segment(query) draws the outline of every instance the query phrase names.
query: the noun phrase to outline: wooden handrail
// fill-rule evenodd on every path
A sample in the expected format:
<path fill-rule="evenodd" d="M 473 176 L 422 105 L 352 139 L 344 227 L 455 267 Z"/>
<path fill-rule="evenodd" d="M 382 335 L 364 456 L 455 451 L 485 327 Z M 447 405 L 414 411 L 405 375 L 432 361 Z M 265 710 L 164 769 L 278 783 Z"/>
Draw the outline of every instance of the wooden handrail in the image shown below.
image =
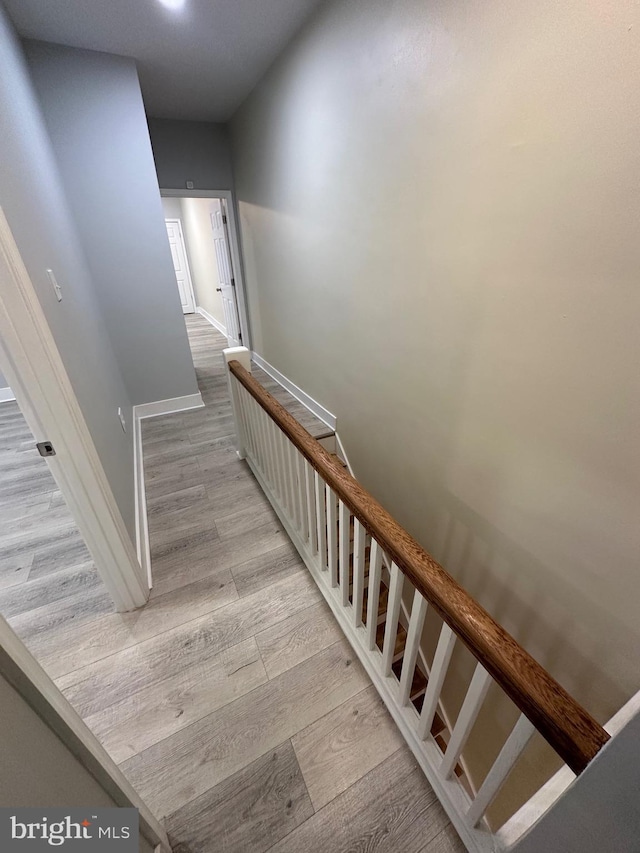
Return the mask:
<path fill-rule="evenodd" d="M 515 704 L 572 770 L 578 775 L 609 739 L 609 735 L 525 649 L 489 615 L 355 479 L 334 460 L 331 456 L 257 380 L 234 359 L 228 365 L 231 372 L 295 446 L 424 597 L 428 601 Z"/>

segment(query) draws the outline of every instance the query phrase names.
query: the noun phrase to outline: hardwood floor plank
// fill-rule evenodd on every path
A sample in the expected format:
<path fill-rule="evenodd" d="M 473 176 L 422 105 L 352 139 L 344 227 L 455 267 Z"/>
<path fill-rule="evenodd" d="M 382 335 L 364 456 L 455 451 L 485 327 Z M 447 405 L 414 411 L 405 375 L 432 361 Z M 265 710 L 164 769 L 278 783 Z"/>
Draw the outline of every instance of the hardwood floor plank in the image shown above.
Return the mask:
<path fill-rule="evenodd" d="M 232 566 L 231 570 L 238 593 L 241 598 L 252 594 L 296 573 L 301 572 L 307 573 L 306 567 L 292 543 L 288 541 L 279 546 L 238 565 Z"/>
<path fill-rule="evenodd" d="M 86 717 L 85 721 L 115 761 L 120 763 L 197 721 L 208 714 L 233 701 L 267 681 L 267 675 L 254 639 L 250 638 L 217 654 L 212 653 L 190 666 L 183 667 L 163 680 L 155 682 L 96 713 Z"/>
<path fill-rule="evenodd" d="M 74 621 L 45 634 L 41 634 L 31 640 L 31 645 L 40 661 L 52 678 L 58 678 L 90 663 L 99 661 L 184 623 L 210 613 L 239 598 L 229 570 L 221 570 L 189 586 L 181 587 L 175 591 L 150 600 L 144 608 L 128 613 L 111 613 L 79 625 Z"/>
<path fill-rule="evenodd" d="M 272 847 L 270 853 L 299 853 L 306 850 L 316 853 L 345 853 L 350 850 L 370 853 L 464 853 L 464 848 L 449 822 L 447 817 L 407 747 L 403 746 L 387 759 L 278 843 Z"/>
<path fill-rule="evenodd" d="M 329 608 L 321 599 L 312 606 L 293 615 L 274 626 L 256 634 L 256 639 L 269 678 L 274 678 L 283 672 L 295 666 L 331 645 L 343 636 L 341 631 Z"/>
<path fill-rule="evenodd" d="M 180 625 L 73 672 L 58 679 L 58 685 L 82 716 L 92 714 L 119 701 L 145 687 L 163 680 L 184 668 L 197 663 L 253 636 L 258 628 L 271 626 L 315 602 L 319 594 L 313 581 L 305 574 L 301 573 L 272 585 L 267 596 L 261 591 L 251 596 L 233 602 L 211 613 Z"/>
<path fill-rule="evenodd" d="M 193 582 L 207 576 L 214 568 L 232 568 L 281 547 L 290 541 L 279 523 L 269 522 L 243 534 L 221 541 L 217 536 L 217 531 L 207 531 L 152 548 L 152 568 L 154 580 L 154 595 L 167 592 L 187 583 Z"/>
<path fill-rule="evenodd" d="M 320 809 L 400 748 L 404 741 L 372 684 L 355 696 L 293 737 L 292 741 L 315 811 Z"/>
<path fill-rule="evenodd" d="M 0 591 L 0 612 L 7 619 L 51 603 L 59 601 L 70 595 L 74 595 L 79 592 L 84 593 L 102 584 L 95 568 L 91 565 L 84 568 L 61 571 L 30 581 L 26 586 L 22 585 L 18 588 L 12 587 Z"/>
<path fill-rule="evenodd" d="M 286 742 L 255 761 L 228 779 L 205 793 L 168 817 L 166 824 L 175 853 L 209 853 L 214 850 L 223 853 L 263 853 L 314 813 L 290 743 Z"/>
<path fill-rule="evenodd" d="M 361 690 L 368 682 L 367 676 L 344 639 L 307 661 L 192 725 L 188 728 L 146 750 L 123 764 L 125 774 L 156 814 L 162 817 L 200 795 L 278 745 Z"/>

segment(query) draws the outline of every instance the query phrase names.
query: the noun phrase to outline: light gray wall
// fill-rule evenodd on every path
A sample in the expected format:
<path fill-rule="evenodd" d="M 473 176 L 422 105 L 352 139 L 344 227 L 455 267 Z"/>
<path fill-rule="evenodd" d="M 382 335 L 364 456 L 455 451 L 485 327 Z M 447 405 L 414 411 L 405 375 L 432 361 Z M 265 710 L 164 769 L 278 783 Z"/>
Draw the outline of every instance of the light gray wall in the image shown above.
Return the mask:
<path fill-rule="evenodd" d="M 0 388 L 4 388 L 8 387 L 8 383 L 1 371 L 0 373 Z"/>
<path fill-rule="evenodd" d="M 578 778 L 551 810 L 546 814 L 515 849 L 515 853 L 604 853 L 636 853 L 640 848 L 640 809 L 638 805 L 638 793 L 640 789 L 640 715 L 638 715 L 611 741 Z"/>
<path fill-rule="evenodd" d="M 67 196 L 94 281 L 100 306 L 133 405 L 196 393 L 197 385 L 173 270 L 135 63 L 131 59 L 35 42 L 25 42 L 25 52 Z"/>
<path fill-rule="evenodd" d="M 0 731 L 4 732 L 0 740 L 0 807 L 89 807 L 110 808 L 117 804 L 72 753 L 64 742 L 49 728 L 24 699 L 4 678 L 0 676 Z M 144 853 L 152 853 L 150 842 L 140 836 L 140 850 Z"/>
<path fill-rule="evenodd" d="M 640 119 L 640 19 L 626 0 L 612 0 L 606 8 L 576 0 L 457 4 L 438 0 L 337 0 L 322 5 L 250 96 L 232 122 L 233 157 L 255 347 L 267 360 L 337 415 L 339 432 L 358 476 L 379 500 L 602 722 L 638 689 L 640 554 L 639 345 L 640 195 L 637 190 Z M 471 768 L 480 780 L 498 746 L 486 736 Z M 513 777 L 528 785 L 536 781 L 534 756 Z M 506 711 L 491 720 L 504 734 L 512 718 Z M 551 766 L 537 748 L 542 773 Z"/>
<path fill-rule="evenodd" d="M 212 123 L 150 118 L 148 122 L 159 186 L 164 189 L 186 189 L 186 181 L 193 181 L 195 190 L 233 189 L 233 180 L 227 131 L 226 126 Z"/>
<path fill-rule="evenodd" d="M 93 286 L 93 280 L 70 213 L 40 109 L 28 72 L 21 46 L 4 11 L 0 5 L 0 202 L 38 295 L 119 507 L 132 536 L 135 528 L 132 433 L 123 434 L 117 415 L 117 408 L 121 406 L 130 425 L 131 421 L 131 403 L 104 324 Z M 63 301 L 58 303 L 46 274 L 46 268 L 52 268 L 63 291 Z"/>
<path fill-rule="evenodd" d="M 181 219 L 182 215 L 182 207 L 180 198 L 163 198 L 161 199 L 163 210 L 163 214 L 165 218 L 174 218 Z"/>

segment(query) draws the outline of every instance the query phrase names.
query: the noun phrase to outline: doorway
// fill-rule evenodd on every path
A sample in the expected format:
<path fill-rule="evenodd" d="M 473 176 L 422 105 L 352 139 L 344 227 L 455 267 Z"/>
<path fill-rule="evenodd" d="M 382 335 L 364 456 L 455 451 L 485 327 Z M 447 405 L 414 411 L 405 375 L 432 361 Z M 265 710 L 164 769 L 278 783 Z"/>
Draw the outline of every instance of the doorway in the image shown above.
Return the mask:
<path fill-rule="evenodd" d="M 161 190 L 162 202 L 176 273 L 176 279 L 185 315 L 195 312 L 201 315 L 227 338 L 229 346 L 248 345 L 247 320 L 236 230 L 231 195 L 229 191 L 191 191 Z M 180 239 L 183 247 L 184 261 L 180 258 Z M 191 302 L 189 298 L 189 280 L 191 284 Z"/>

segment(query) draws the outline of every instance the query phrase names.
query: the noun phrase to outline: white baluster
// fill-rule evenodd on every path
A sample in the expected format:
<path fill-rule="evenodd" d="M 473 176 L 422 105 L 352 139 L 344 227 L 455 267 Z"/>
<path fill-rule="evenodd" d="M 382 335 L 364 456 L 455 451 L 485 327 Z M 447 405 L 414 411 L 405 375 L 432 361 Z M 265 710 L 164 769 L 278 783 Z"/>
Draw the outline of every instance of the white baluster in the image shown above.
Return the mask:
<path fill-rule="evenodd" d="M 305 458 L 304 463 L 305 484 L 307 513 L 307 524 L 309 548 L 314 555 L 317 550 L 317 539 L 316 514 L 314 484 L 314 470 L 308 461 Z"/>
<path fill-rule="evenodd" d="M 389 599 L 386 620 L 383 647 L 383 674 L 388 677 L 391 674 L 396 642 L 403 583 L 404 577 L 395 563 L 392 563 L 391 570 Z"/>
<path fill-rule="evenodd" d="M 246 425 L 247 449 L 250 456 L 254 459 L 256 458 L 255 439 L 253 429 L 253 424 L 251 415 L 253 399 L 242 385 L 239 389 L 240 399 Z"/>
<path fill-rule="evenodd" d="M 481 786 L 467 813 L 467 819 L 472 827 L 476 826 L 497 794 L 518 759 L 528 744 L 535 731 L 534 726 L 522 713 Z"/>
<path fill-rule="evenodd" d="M 264 480 L 269 484 L 271 479 L 270 475 L 265 432 L 263 417 L 263 411 L 259 404 L 254 404 L 254 408 L 256 428 L 256 434 L 258 449 L 258 466 L 262 474 Z"/>
<path fill-rule="evenodd" d="M 348 509 L 341 500 L 339 503 L 339 537 L 340 559 L 339 565 L 341 594 L 342 605 L 346 607 L 349 603 L 349 585 L 350 579 L 349 574 L 350 538 L 350 515 Z"/>
<path fill-rule="evenodd" d="M 382 552 L 376 540 L 372 538 L 369 568 L 367 615 L 367 644 L 369 649 L 372 650 L 376 647 L 376 640 L 378 621 L 378 613 L 381 577 L 382 557 Z"/>
<path fill-rule="evenodd" d="M 465 745 L 467 741 L 491 683 L 491 677 L 482 665 L 478 663 L 456 722 L 440 768 L 441 775 L 446 779 L 451 775 Z"/>
<path fill-rule="evenodd" d="M 305 468 L 305 459 L 301 452 L 296 449 L 295 451 L 297 479 L 298 485 L 298 495 L 300 507 L 300 528 L 303 541 L 307 542 L 309 537 L 308 522 L 308 513 L 306 487 Z"/>
<path fill-rule="evenodd" d="M 271 434 L 270 427 L 272 423 L 271 419 L 265 411 L 261 409 L 263 424 L 263 431 L 270 485 L 273 493 L 277 495 L 277 469 L 271 441 Z"/>
<path fill-rule="evenodd" d="M 292 504 L 291 506 L 292 520 L 295 526 L 298 530 L 300 526 L 300 510 L 298 498 L 298 488 L 296 470 L 295 449 L 288 438 L 285 437 L 285 447 L 287 467 Z"/>
<path fill-rule="evenodd" d="M 326 505 L 326 491 L 324 482 L 317 471 L 314 471 L 315 491 L 316 520 L 317 534 L 317 543 L 320 567 L 322 571 L 326 571 L 328 567 L 327 560 L 327 536 Z"/>
<path fill-rule="evenodd" d="M 235 392 L 235 400 L 234 417 L 237 416 L 239 427 L 237 431 L 242 449 L 237 451 L 239 458 L 244 459 L 248 453 L 249 449 L 249 443 L 248 426 L 243 397 L 243 388 L 235 377 L 231 376 L 230 380 Z"/>
<path fill-rule="evenodd" d="M 291 459 L 289 449 L 289 441 L 285 435 L 281 431 L 281 443 L 284 466 L 284 472 L 287 501 L 287 512 L 291 522 L 295 527 L 295 508 L 294 491 L 291 464 Z"/>
<path fill-rule="evenodd" d="M 409 701 L 417 657 L 421 640 L 427 608 L 427 601 L 418 590 L 415 590 L 406 643 L 403 659 L 400 682 L 400 700 L 402 705 L 406 705 Z"/>
<path fill-rule="evenodd" d="M 356 628 L 362 625 L 362 616 L 364 593 L 365 544 L 366 535 L 365 530 L 356 517 L 354 517 L 354 559 L 353 582 L 353 623 Z"/>
<path fill-rule="evenodd" d="M 338 582 L 337 565 L 337 500 L 335 495 L 328 485 L 326 485 L 327 515 L 327 541 L 328 563 L 331 587 L 335 588 Z"/>
<path fill-rule="evenodd" d="M 268 433 L 271 449 L 272 457 L 274 461 L 275 479 L 275 490 L 279 503 L 284 506 L 283 476 L 282 463 L 279 451 L 279 445 L 277 437 L 278 428 L 273 420 L 269 417 L 268 422 Z"/>
<path fill-rule="evenodd" d="M 426 738 L 431 729 L 436 712 L 438 703 L 454 647 L 457 639 L 451 628 L 447 624 L 443 623 L 428 681 L 426 692 L 418 727 L 418 734 L 422 739 Z"/>

